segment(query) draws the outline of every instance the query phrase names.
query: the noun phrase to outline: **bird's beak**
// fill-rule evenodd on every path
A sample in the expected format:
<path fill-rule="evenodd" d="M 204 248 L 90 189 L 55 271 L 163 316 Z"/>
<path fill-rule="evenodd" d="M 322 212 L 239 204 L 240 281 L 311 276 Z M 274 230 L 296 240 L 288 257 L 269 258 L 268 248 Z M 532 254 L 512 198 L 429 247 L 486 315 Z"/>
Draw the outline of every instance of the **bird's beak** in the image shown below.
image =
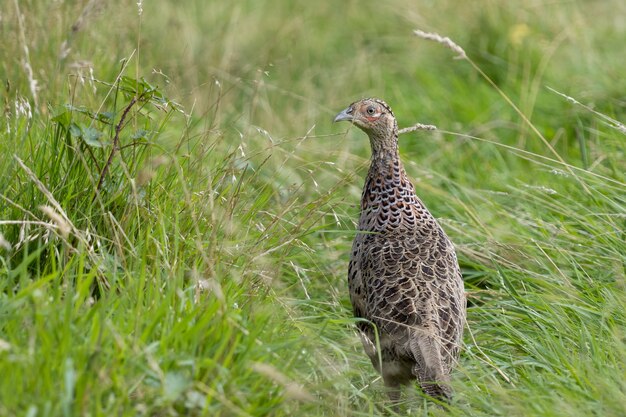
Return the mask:
<path fill-rule="evenodd" d="M 336 116 L 333 121 L 333 123 L 335 123 L 341 121 L 353 121 L 353 116 L 352 114 L 353 110 L 350 106 L 342 111 L 338 114 Z"/>

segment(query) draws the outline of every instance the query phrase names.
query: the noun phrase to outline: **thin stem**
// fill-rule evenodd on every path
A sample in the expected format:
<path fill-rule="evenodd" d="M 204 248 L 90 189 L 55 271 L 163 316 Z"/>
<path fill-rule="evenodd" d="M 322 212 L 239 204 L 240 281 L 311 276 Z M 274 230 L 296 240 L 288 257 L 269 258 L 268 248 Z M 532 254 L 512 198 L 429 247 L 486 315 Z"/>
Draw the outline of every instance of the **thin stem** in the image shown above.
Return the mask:
<path fill-rule="evenodd" d="M 98 182 L 96 188 L 96 192 L 92 200 L 93 202 L 100 191 L 106 175 L 112 162 L 114 156 L 116 151 L 119 147 L 119 135 L 123 124 L 130 110 L 134 104 L 138 101 L 138 97 L 133 97 L 133 98 L 126 107 L 123 112 L 119 122 L 116 126 L 112 149 L 110 153 L 107 161 L 103 168 Z"/>

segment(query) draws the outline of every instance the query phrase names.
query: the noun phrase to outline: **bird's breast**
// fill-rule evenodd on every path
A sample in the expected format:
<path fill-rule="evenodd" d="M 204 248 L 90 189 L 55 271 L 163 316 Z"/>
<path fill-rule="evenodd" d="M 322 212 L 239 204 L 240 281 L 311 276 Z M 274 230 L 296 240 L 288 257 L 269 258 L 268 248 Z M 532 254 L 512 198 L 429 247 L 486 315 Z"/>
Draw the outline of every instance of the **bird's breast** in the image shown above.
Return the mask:
<path fill-rule="evenodd" d="M 432 217 L 425 207 L 415 194 L 412 184 L 402 176 L 376 176 L 368 179 L 363 190 L 359 226 L 360 230 L 377 232 L 400 229 L 409 230 L 414 230 L 428 223 Z"/>

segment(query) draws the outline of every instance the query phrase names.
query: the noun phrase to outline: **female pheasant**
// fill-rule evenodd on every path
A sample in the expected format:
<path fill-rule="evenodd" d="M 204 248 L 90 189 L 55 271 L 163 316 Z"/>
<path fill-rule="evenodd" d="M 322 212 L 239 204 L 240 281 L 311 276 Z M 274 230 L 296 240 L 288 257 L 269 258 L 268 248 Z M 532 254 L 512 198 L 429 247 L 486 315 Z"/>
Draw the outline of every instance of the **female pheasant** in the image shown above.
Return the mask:
<path fill-rule="evenodd" d="M 374 367 L 381 373 L 392 400 L 397 401 L 400 395 L 400 386 L 416 379 L 425 394 L 448 402 L 452 393 L 449 384 L 449 376 L 459 354 L 466 314 L 466 303 L 463 283 L 453 245 L 435 219 L 416 195 L 414 187 L 408 178 L 399 157 L 397 123 L 391 108 L 381 99 L 368 98 L 353 103 L 335 117 L 334 122 L 349 121 L 369 135 L 372 152 L 371 163 L 363 189 L 358 231 L 353 243 L 348 272 L 349 291 L 355 317 L 366 319 L 359 322 L 358 327 L 364 348 Z"/>

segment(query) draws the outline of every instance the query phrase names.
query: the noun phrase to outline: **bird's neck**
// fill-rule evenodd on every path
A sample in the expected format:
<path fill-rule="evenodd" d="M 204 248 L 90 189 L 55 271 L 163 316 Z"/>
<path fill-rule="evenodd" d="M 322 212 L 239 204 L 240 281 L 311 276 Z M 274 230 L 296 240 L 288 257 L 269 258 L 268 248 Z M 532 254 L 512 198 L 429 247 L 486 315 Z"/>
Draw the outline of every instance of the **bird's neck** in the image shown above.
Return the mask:
<path fill-rule="evenodd" d="M 387 137 L 382 137 L 370 138 L 370 140 L 372 151 L 370 171 L 369 169 L 370 175 L 382 175 L 387 176 L 389 175 L 396 176 L 403 172 L 403 168 L 399 156 L 397 132 Z"/>
<path fill-rule="evenodd" d="M 372 155 L 370 167 L 364 185 L 361 201 L 361 219 L 359 223 L 360 230 L 367 230 L 378 231 L 388 229 L 387 220 L 390 214 L 386 210 L 390 204 L 390 200 L 395 201 L 400 198 L 407 199 L 401 204 L 417 204 L 413 186 L 407 177 L 403 166 L 400 160 L 396 138 L 389 146 L 376 147 L 374 143 L 381 143 L 372 141 Z"/>

